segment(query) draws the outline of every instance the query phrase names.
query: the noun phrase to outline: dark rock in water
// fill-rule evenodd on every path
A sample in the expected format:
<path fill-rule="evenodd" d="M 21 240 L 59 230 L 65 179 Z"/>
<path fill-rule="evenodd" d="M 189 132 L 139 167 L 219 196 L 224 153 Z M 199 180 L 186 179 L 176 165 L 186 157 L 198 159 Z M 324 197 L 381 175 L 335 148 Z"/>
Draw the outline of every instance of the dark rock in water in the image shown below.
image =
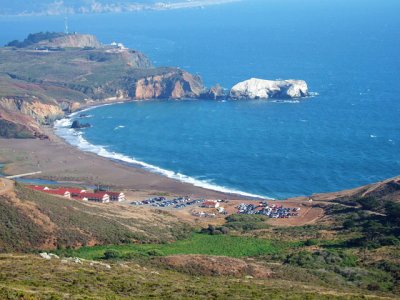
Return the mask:
<path fill-rule="evenodd" d="M 89 117 L 89 114 L 87 114 L 83 113 L 79 115 L 79 118 L 85 118 Z"/>
<path fill-rule="evenodd" d="M 78 129 L 91 127 L 92 126 L 88 123 L 82 123 L 82 124 L 77 120 L 73 121 L 73 122 L 71 126 L 72 129 Z"/>
<path fill-rule="evenodd" d="M 225 90 L 218 84 L 212 87 L 208 90 L 204 92 L 200 95 L 200 98 L 205 99 L 209 99 L 218 100 L 225 99 L 227 96 L 227 94 Z"/>

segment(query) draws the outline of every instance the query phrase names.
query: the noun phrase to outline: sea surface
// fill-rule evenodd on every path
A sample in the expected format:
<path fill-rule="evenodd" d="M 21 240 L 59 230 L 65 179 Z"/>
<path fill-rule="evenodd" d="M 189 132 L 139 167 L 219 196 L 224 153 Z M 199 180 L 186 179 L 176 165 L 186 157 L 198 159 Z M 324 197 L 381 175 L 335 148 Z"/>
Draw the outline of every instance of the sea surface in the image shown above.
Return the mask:
<path fill-rule="evenodd" d="M 72 120 L 63 120 L 57 124 L 59 134 L 78 147 L 108 157 L 138 164 L 152 171 L 187 182 L 220 190 L 240 192 L 277 198 L 346 189 L 400 175 L 400 70 L 400 0 L 346 0 L 328 1 L 306 0 L 249 0 L 236 3 L 204 8 L 169 11 L 152 11 L 121 14 L 69 16 L 70 30 L 95 34 L 104 43 L 121 42 L 148 55 L 157 66 L 177 66 L 200 75 L 207 86 L 218 83 L 227 88 L 240 81 L 253 77 L 269 79 L 305 79 L 315 96 L 299 101 L 280 102 L 262 101 L 180 101 L 162 100 L 119 104 L 99 107 L 86 112 L 90 116 L 82 121 L 89 122 L 93 127 L 77 132 L 66 128 Z M 64 17 L 0 17 L 0 42 L 4 43 L 17 38 L 22 39 L 32 31 L 63 31 Z"/>

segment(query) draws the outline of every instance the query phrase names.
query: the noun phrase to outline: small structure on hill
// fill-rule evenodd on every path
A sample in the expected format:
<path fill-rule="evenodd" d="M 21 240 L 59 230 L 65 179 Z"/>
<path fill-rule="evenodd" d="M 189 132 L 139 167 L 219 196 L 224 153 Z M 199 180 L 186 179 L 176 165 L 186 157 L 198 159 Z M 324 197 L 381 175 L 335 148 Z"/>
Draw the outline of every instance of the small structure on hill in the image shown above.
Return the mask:
<path fill-rule="evenodd" d="M 203 202 L 201 206 L 201 207 L 208 208 L 218 208 L 220 205 L 221 204 L 217 201 L 213 200 L 210 200 Z"/>

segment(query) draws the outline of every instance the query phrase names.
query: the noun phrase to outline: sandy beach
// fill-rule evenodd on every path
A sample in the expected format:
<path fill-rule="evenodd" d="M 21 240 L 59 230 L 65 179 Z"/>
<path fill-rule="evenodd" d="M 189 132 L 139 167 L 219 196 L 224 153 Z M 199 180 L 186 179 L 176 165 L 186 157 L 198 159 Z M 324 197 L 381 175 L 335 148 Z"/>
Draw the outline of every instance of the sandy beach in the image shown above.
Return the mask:
<path fill-rule="evenodd" d="M 84 185 L 103 185 L 130 191 L 143 196 L 156 194 L 177 195 L 188 195 L 194 197 L 199 197 L 221 199 L 249 199 L 241 195 L 227 194 L 198 187 L 146 171 L 142 168 L 107 159 L 88 152 L 84 152 L 68 144 L 54 134 L 51 128 L 44 128 L 49 136 L 50 140 L 26 139 L 0 139 L 0 162 L 4 164 L 3 174 L 11 175 L 41 171 L 42 173 L 33 177 L 38 178 L 70 183 L 76 183 Z"/>

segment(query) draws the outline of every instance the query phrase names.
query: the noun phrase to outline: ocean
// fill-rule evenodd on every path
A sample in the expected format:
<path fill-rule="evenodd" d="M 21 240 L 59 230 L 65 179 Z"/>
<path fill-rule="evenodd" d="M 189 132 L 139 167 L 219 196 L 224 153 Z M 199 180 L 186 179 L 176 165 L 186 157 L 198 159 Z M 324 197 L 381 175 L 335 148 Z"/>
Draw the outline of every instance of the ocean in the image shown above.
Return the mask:
<path fill-rule="evenodd" d="M 268 79 L 305 79 L 315 96 L 298 101 L 274 102 L 261 100 L 243 101 L 183 101 L 163 100 L 125 103 L 94 108 L 87 112 L 91 117 L 86 119 L 93 127 L 76 132 L 66 128 L 71 120 L 58 121 L 57 132 L 71 143 L 87 151 L 133 163 L 172 178 L 215 189 L 282 199 L 287 197 L 346 189 L 400 175 L 400 17 L 400 2 L 396 0 L 348 0 L 328 1 L 306 0 L 250 0 L 230 4 L 194 9 L 97 15 L 78 15 L 69 17 L 69 25 L 72 31 L 95 34 L 103 43 L 122 42 L 125 46 L 142 51 L 158 66 L 177 66 L 201 76 L 207 87 L 218 83 L 227 88 L 240 81 L 253 77 Z M 63 30 L 64 16 L 43 17 L 0 17 L 0 42 L 4 44 L 13 39 L 23 39 L 29 32 Z"/>

